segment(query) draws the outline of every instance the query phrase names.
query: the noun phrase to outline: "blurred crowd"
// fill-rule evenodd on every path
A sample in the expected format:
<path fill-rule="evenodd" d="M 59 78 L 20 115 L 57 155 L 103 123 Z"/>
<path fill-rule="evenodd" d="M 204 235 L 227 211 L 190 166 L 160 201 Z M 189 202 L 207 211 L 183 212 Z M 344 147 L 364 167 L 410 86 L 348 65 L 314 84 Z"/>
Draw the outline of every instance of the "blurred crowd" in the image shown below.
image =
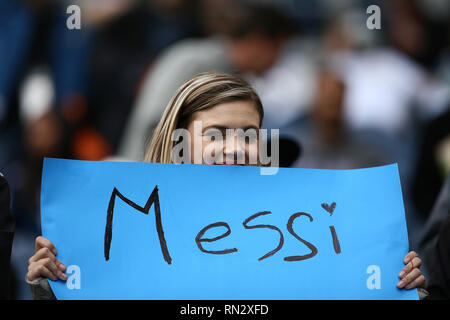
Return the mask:
<path fill-rule="evenodd" d="M 433 208 L 450 170 L 450 2 L 445 0 L 322 0 L 310 1 L 288 0 L 0 0 L 0 170 L 9 182 L 16 228 L 12 254 L 11 298 L 26 299 L 31 297 L 24 280 L 28 259 L 34 252 L 34 238 L 40 234 L 40 179 L 43 156 L 88 160 L 120 159 L 134 161 L 142 160 L 145 144 L 174 91 L 190 77 L 200 72 L 215 71 L 237 74 L 249 81 L 260 95 L 265 110 L 264 129 L 279 128 L 282 139 L 279 162 L 286 166 L 302 168 L 352 169 L 395 163 L 399 164 L 411 249 L 422 253 L 437 235 L 436 227 L 446 216 L 433 217 L 433 228 L 429 228 Z M 68 30 L 66 23 L 69 15 L 66 10 L 71 3 L 81 7 L 81 29 Z M 374 4 L 380 7 L 381 29 L 367 28 L 367 7 Z"/>

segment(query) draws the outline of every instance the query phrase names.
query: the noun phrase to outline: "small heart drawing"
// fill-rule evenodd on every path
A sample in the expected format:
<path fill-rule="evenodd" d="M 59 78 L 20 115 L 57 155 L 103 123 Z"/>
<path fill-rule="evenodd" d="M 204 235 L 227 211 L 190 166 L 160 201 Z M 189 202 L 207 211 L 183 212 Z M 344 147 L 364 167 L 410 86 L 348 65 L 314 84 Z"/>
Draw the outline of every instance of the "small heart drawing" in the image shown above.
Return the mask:
<path fill-rule="evenodd" d="M 330 215 L 331 217 L 336 207 L 336 203 L 334 201 L 331 205 L 331 206 L 325 203 L 323 203 L 321 204 L 322 208 L 324 208 Z"/>

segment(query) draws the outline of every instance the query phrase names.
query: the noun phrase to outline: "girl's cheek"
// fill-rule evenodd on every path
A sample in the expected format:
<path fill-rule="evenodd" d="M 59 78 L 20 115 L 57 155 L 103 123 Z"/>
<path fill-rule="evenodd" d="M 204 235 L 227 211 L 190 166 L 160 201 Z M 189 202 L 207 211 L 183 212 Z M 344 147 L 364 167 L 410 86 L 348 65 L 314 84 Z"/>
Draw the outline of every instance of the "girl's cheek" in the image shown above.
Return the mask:
<path fill-rule="evenodd" d="M 259 145 L 258 140 L 250 142 L 246 146 L 246 163 L 253 166 L 257 166 L 259 163 Z"/>

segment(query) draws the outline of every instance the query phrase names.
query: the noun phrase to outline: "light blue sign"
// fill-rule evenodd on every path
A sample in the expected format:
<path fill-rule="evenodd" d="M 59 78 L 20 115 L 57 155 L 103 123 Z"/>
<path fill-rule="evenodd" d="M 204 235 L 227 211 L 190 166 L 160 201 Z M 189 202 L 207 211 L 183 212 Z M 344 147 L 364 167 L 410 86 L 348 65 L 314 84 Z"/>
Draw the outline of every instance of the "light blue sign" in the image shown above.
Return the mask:
<path fill-rule="evenodd" d="M 418 299 L 417 290 L 401 290 L 396 288 L 399 273 L 404 266 L 403 259 L 409 250 L 401 189 L 397 165 L 355 170 L 324 170 L 281 168 L 276 175 L 261 175 L 258 167 L 104 162 L 44 159 L 41 200 L 43 236 L 53 242 L 58 250 L 58 259 L 68 266 L 69 281 L 49 281 L 57 299 L 221 299 L 225 300 L 300 299 Z"/>

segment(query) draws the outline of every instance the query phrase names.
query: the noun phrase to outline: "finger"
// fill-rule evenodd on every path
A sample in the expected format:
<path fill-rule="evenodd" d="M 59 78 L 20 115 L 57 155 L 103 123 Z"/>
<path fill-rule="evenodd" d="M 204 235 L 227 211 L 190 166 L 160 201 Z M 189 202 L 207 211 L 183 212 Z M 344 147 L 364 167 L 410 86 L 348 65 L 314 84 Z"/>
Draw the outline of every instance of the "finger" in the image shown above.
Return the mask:
<path fill-rule="evenodd" d="M 62 271 L 63 272 L 65 272 L 66 268 L 66 267 L 61 261 L 57 260 L 56 261 L 56 262 L 58 269 Z"/>
<path fill-rule="evenodd" d="M 57 255 L 57 251 L 55 247 L 52 242 L 45 238 L 41 236 L 38 236 L 36 239 L 36 252 L 40 249 L 44 247 L 46 247 L 48 248 L 52 251 L 55 256 Z"/>
<path fill-rule="evenodd" d="M 407 274 L 411 272 L 414 268 L 420 268 L 422 261 L 419 257 L 414 257 L 402 270 L 399 275 L 400 278 L 402 278 Z"/>
<path fill-rule="evenodd" d="M 45 258 L 47 259 L 40 260 L 52 273 L 60 279 L 65 281 L 68 277 L 64 273 L 65 269 L 66 269 L 65 265 L 60 262 L 60 261 L 56 259 L 52 261 L 49 260 L 49 258 Z"/>
<path fill-rule="evenodd" d="M 47 247 L 43 247 L 37 251 L 29 260 L 29 263 L 37 262 L 38 261 L 45 258 L 49 258 L 53 260 L 54 262 L 56 259 L 56 258 L 52 251 Z"/>
<path fill-rule="evenodd" d="M 56 260 L 56 264 L 58 269 L 58 277 L 62 280 L 66 281 L 68 278 L 68 276 L 64 273 L 66 269 L 66 267 L 63 263 L 58 260 Z"/>
<path fill-rule="evenodd" d="M 425 279 L 424 275 L 420 275 L 420 276 L 406 286 L 405 289 L 409 289 L 418 288 L 424 288 L 425 286 L 426 279 Z"/>
<path fill-rule="evenodd" d="M 66 266 L 54 256 L 52 252 L 46 247 L 44 247 L 39 250 L 36 254 L 29 259 L 29 263 L 28 270 L 29 271 L 34 263 L 39 262 L 45 259 L 49 259 L 53 262 L 55 267 L 53 267 L 53 263 L 50 268 L 46 267 L 48 268 L 62 280 L 67 280 L 67 276 L 64 273 L 65 269 L 66 271 Z M 45 266 L 48 262 L 44 261 L 43 263 Z"/>
<path fill-rule="evenodd" d="M 60 279 L 64 281 L 65 281 L 69 278 L 68 277 L 65 273 L 60 270 L 58 270 L 57 274 L 59 279 Z"/>
<path fill-rule="evenodd" d="M 34 263 L 30 271 L 27 276 L 28 280 L 32 281 L 40 277 L 49 278 L 55 281 L 57 280 L 57 277 L 48 269 L 44 266 L 45 265 Z"/>
<path fill-rule="evenodd" d="M 49 258 L 44 258 L 46 259 L 42 259 L 35 263 L 44 265 L 47 269 L 51 271 L 54 276 L 57 277 L 58 273 L 58 268 L 54 261 L 53 261 Z"/>
<path fill-rule="evenodd" d="M 417 268 L 414 268 L 411 272 L 404 276 L 404 277 L 397 285 L 398 288 L 402 288 L 404 287 L 415 280 L 416 279 L 421 275 L 421 271 Z"/>
<path fill-rule="evenodd" d="M 405 256 L 404 261 L 405 265 L 406 264 L 410 262 L 414 257 L 418 257 L 418 255 L 415 251 L 411 251 Z"/>

